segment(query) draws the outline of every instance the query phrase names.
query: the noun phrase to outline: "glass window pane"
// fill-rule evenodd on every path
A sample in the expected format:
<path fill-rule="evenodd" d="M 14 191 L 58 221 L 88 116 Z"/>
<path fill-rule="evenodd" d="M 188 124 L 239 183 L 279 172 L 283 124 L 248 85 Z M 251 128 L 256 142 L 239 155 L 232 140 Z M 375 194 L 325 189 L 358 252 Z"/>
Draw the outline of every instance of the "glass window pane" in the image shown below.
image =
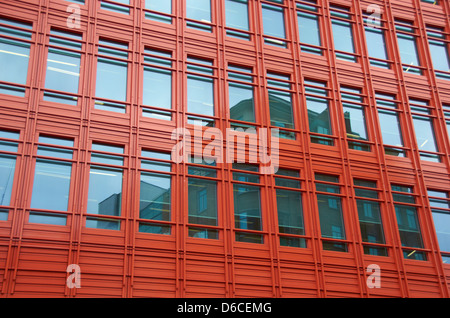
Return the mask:
<path fill-rule="evenodd" d="M 241 229 L 258 230 L 258 231 L 262 230 L 261 214 L 260 195 L 260 188 L 256 186 L 245 185 L 235 184 L 233 192 L 234 194 L 234 203 L 235 225 L 236 228 Z"/>
<path fill-rule="evenodd" d="M 204 22 L 211 22 L 211 5 L 210 0 L 186 0 L 186 17 L 190 19 L 196 20 Z"/>
<path fill-rule="evenodd" d="M 64 211 L 68 211 L 68 205 L 70 186 L 71 168 L 72 170 L 71 164 L 54 161 L 44 161 L 38 160 L 36 163 L 31 203 L 30 207 L 36 209 L 42 209 Z"/>
<path fill-rule="evenodd" d="M 143 104 L 146 105 L 169 109 L 173 108 L 172 107 L 172 75 L 171 71 L 164 70 L 153 68 L 144 68 L 143 89 Z"/>
<path fill-rule="evenodd" d="M 328 103 L 327 101 L 311 97 L 307 97 L 308 119 L 310 132 L 319 133 L 328 135 L 332 135 Z"/>
<path fill-rule="evenodd" d="M 320 225 L 321 229 L 322 237 L 328 238 L 341 239 L 345 239 L 345 231 L 341 206 L 341 201 L 339 197 L 318 194 L 317 198 L 319 210 Z"/>
<path fill-rule="evenodd" d="M 413 120 L 415 133 L 419 149 L 421 150 L 437 152 L 437 148 L 435 139 L 434 135 L 434 131 L 432 123 L 429 118 L 421 118 L 413 115 Z"/>
<path fill-rule="evenodd" d="M 0 38 L 0 65 L 3 65 L 0 69 L 0 80 L 3 81 L 19 84 L 26 84 L 28 69 L 28 65 L 30 56 L 30 45 L 26 43 L 21 42 L 12 40 L 8 40 Z"/>
<path fill-rule="evenodd" d="M 9 206 L 11 197 L 13 182 L 14 178 L 15 166 L 16 161 L 15 157 L 11 156 L 4 155 L 0 155 L 0 206 Z"/>
<path fill-rule="evenodd" d="M 80 73 L 80 64 L 81 54 L 73 53 L 66 51 L 53 49 L 49 49 L 47 61 L 47 68 L 45 84 L 45 88 L 76 94 L 78 91 L 78 85 Z"/>
<path fill-rule="evenodd" d="M 99 58 L 97 65 L 96 92 L 96 97 L 109 99 L 121 101 L 126 101 L 127 97 L 127 63 L 114 61 L 101 58 Z"/>
<path fill-rule="evenodd" d="M 217 183 L 214 181 L 191 178 L 189 178 L 188 187 L 188 205 L 189 223 L 208 225 L 217 226 Z"/>
<path fill-rule="evenodd" d="M 303 217 L 302 201 L 300 192 L 278 189 L 276 191 L 277 202 L 277 206 L 279 229 L 280 233 L 303 235 L 305 234 L 304 228 Z"/>
<path fill-rule="evenodd" d="M 354 53 L 353 35 L 352 30 L 351 24 L 343 21 L 333 20 L 332 25 L 334 44 L 335 49 L 341 51 L 347 52 Z"/>
<path fill-rule="evenodd" d="M 153 220 L 170 221 L 171 213 L 171 178 L 172 177 L 160 174 L 141 173 L 140 182 L 140 218 L 144 219 Z"/>
<path fill-rule="evenodd" d="M 449 56 L 446 43 L 442 42 L 430 41 L 429 46 L 432 59 L 433 66 L 436 70 L 447 71 L 445 72 L 450 72 L 450 63 Z"/>
<path fill-rule="evenodd" d="M 273 6 L 262 4 L 262 15 L 263 21 L 264 35 L 266 35 L 285 39 L 285 31 L 284 20 L 283 9 Z"/>
<path fill-rule="evenodd" d="M 397 34 L 398 44 L 399 46 L 401 62 L 404 64 L 407 64 L 413 66 L 420 66 L 416 44 L 414 36 L 407 35 L 403 34 Z"/>
<path fill-rule="evenodd" d="M 367 47 L 369 52 L 369 56 L 372 57 L 387 60 L 387 52 L 384 37 L 384 31 L 379 29 L 367 27 L 366 26 L 365 31 Z"/>
<path fill-rule="evenodd" d="M 252 86 L 240 85 L 242 84 L 229 83 L 229 96 L 230 114 L 230 118 L 236 120 L 251 122 L 255 122 L 254 103 L 254 94 Z"/>
<path fill-rule="evenodd" d="M 403 141 L 401 132 L 400 127 L 400 122 L 397 113 L 382 110 L 378 110 L 379 120 L 381 130 L 382 134 L 383 142 L 385 144 L 396 146 L 403 146 Z"/>
<path fill-rule="evenodd" d="M 378 202 L 363 200 L 357 200 L 357 206 L 360 224 L 362 239 L 365 242 L 385 244 L 383 229 L 381 219 L 381 213 L 380 208 Z"/>
<path fill-rule="evenodd" d="M 122 183 L 123 173 L 121 170 L 109 169 L 97 167 L 91 167 L 89 178 L 89 188 L 87 208 L 87 213 L 115 216 L 120 216 L 121 210 Z"/>
<path fill-rule="evenodd" d="M 320 31 L 318 22 L 318 18 L 316 15 L 300 12 L 298 14 L 298 23 L 300 42 L 318 46 L 321 46 Z"/>
<path fill-rule="evenodd" d="M 168 14 L 171 14 L 172 10 L 172 0 L 167 0 L 163 1 L 159 0 L 145 0 L 145 8 L 151 10 L 160 12 Z"/>
<path fill-rule="evenodd" d="M 188 112 L 210 116 L 214 116 L 214 89 L 213 80 L 208 78 L 204 78 L 196 76 L 188 76 L 187 83 Z"/>
<path fill-rule="evenodd" d="M 395 205 L 395 208 L 402 246 L 423 248 L 422 238 L 418 218 L 416 209 L 413 207 L 399 205 Z"/>
<path fill-rule="evenodd" d="M 248 11 L 248 5 L 247 0 L 225 0 L 226 20 L 226 25 L 227 27 L 239 29 L 247 31 L 249 30 Z"/>
<path fill-rule="evenodd" d="M 364 108 L 361 106 L 344 103 L 343 105 L 344 111 L 344 117 L 346 128 L 348 138 L 358 139 L 363 140 L 368 140 L 365 121 L 365 115 Z"/>

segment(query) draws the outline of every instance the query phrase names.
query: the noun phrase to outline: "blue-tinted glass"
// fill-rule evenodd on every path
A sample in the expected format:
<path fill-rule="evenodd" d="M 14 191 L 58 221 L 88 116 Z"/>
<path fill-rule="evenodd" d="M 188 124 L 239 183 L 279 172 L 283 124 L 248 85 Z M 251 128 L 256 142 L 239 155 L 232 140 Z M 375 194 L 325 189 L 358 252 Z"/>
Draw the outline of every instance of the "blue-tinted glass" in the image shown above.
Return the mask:
<path fill-rule="evenodd" d="M 59 225 L 64 226 L 66 225 L 67 217 L 62 215 L 52 214 L 48 213 L 44 213 L 30 212 L 28 223 L 33 223 L 45 224 L 54 225 Z"/>
<path fill-rule="evenodd" d="M 205 115 L 214 116 L 214 91 L 213 80 L 208 78 L 190 75 L 187 80 L 187 84 L 188 112 Z"/>
<path fill-rule="evenodd" d="M 305 234 L 304 228 L 303 217 L 302 200 L 300 192 L 287 190 L 278 189 L 276 190 L 277 206 L 278 219 L 279 229 L 280 233 L 301 235 Z"/>
<path fill-rule="evenodd" d="M 123 172 L 120 170 L 111 169 L 96 167 L 91 167 L 89 178 L 89 187 L 87 207 L 87 213 L 116 216 L 120 216 L 121 207 L 122 185 Z"/>
<path fill-rule="evenodd" d="M 366 26 L 365 31 L 367 47 L 369 52 L 369 56 L 372 57 L 387 60 L 387 52 L 384 37 L 384 31 L 379 29 L 367 27 Z"/>
<path fill-rule="evenodd" d="M 330 118 L 328 100 L 320 99 L 312 97 L 307 97 L 308 118 L 309 122 L 309 128 L 311 132 L 319 133 L 324 134 L 330 135 L 332 134 Z"/>
<path fill-rule="evenodd" d="M 131 1 L 127 0 L 115 0 L 112 2 L 116 2 L 118 4 L 103 2 L 102 0 L 101 4 L 101 8 L 107 10 L 120 13 L 129 14 L 129 8 L 125 6 L 120 5 L 122 4 L 129 5 Z"/>
<path fill-rule="evenodd" d="M 225 0 L 226 18 L 226 25 L 227 27 L 239 29 L 247 31 L 249 30 L 248 11 L 248 0 Z"/>
<path fill-rule="evenodd" d="M 166 175 L 161 174 L 141 173 L 140 182 L 140 218 L 151 220 L 155 220 L 170 221 L 171 209 L 171 177 Z"/>
<path fill-rule="evenodd" d="M 341 51 L 347 52 L 354 53 L 353 34 L 351 24 L 348 22 L 333 20 L 332 25 L 334 44 L 335 49 Z"/>
<path fill-rule="evenodd" d="M 430 51 L 432 59 L 432 61 L 434 69 L 443 71 L 450 72 L 450 62 L 448 53 L 447 48 L 447 44 L 443 42 L 439 42 L 430 40 L 429 43 Z"/>
<path fill-rule="evenodd" d="M 298 23 L 300 42 L 309 44 L 317 46 L 321 46 L 320 31 L 319 26 L 318 19 L 317 15 L 300 12 L 298 14 Z"/>
<path fill-rule="evenodd" d="M 169 109 L 173 108 L 172 107 L 172 76 L 171 71 L 164 70 L 153 68 L 144 68 L 143 96 L 143 104 L 146 105 Z"/>
<path fill-rule="evenodd" d="M 159 0 L 145 0 L 145 8 L 150 10 L 167 14 L 171 14 L 172 12 L 172 0 L 161 1 Z M 166 16 L 161 14 L 155 13 L 146 12 L 145 14 L 146 18 L 156 21 L 164 22 L 166 23 L 170 23 L 172 22 L 172 18 Z"/>
<path fill-rule="evenodd" d="M 439 244 L 439 247 L 441 251 L 450 252 L 450 214 L 448 213 L 442 213 L 435 211 L 433 211 L 432 215 L 433 217 L 434 225 L 436 232 Z"/>
<path fill-rule="evenodd" d="M 0 206 L 9 206 L 10 204 L 11 195 L 14 177 L 16 159 L 12 156 L 0 155 Z"/>
<path fill-rule="evenodd" d="M 343 220 L 342 210 L 341 205 L 341 198 L 327 195 L 322 195 L 318 194 L 317 197 L 319 211 L 320 225 L 321 229 L 322 237 L 328 238 L 341 239 L 345 239 L 345 230 Z"/>
<path fill-rule="evenodd" d="M 396 146 L 403 146 L 403 141 L 400 126 L 400 122 L 398 116 L 395 112 L 391 112 L 386 110 L 378 110 L 379 121 L 382 134 L 383 142 L 385 144 Z"/>
<path fill-rule="evenodd" d="M 255 122 L 254 103 L 254 95 L 253 88 L 250 86 L 239 84 L 233 83 L 229 83 L 229 96 L 230 114 L 230 118 L 236 120 L 251 122 Z"/>
<path fill-rule="evenodd" d="M 437 148 L 434 133 L 433 124 L 429 118 L 423 117 L 413 116 L 413 120 L 415 133 L 417 142 L 420 150 L 430 151 L 437 152 Z"/>
<path fill-rule="evenodd" d="M 365 200 L 357 200 L 357 206 L 360 224 L 360 228 L 363 242 L 376 243 L 385 244 L 384 233 L 381 218 L 381 213 L 378 201 L 377 202 Z"/>
<path fill-rule="evenodd" d="M 211 22 L 211 0 L 186 0 L 186 17 L 190 19 L 196 20 L 204 22 Z"/>
<path fill-rule="evenodd" d="M 367 134 L 365 120 L 365 114 L 363 106 L 352 104 L 347 103 L 343 103 L 344 116 L 347 134 L 348 139 L 349 138 L 367 140 Z"/>
<path fill-rule="evenodd" d="M 51 161 L 37 160 L 36 164 L 31 203 L 30 208 L 64 211 L 67 211 L 68 207 L 69 194 L 70 188 L 71 164 L 61 163 L 63 162 Z"/>
<path fill-rule="evenodd" d="M 264 30 L 264 35 L 272 36 L 280 38 L 285 38 L 285 33 L 284 20 L 283 9 L 273 6 L 263 4 L 262 7 L 263 26 Z"/>
<path fill-rule="evenodd" d="M 420 66 L 419 60 L 418 57 L 418 53 L 414 36 L 407 35 L 403 34 L 397 34 L 398 43 L 400 54 L 401 62 L 408 65 L 413 66 Z"/>
<path fill-rule="evenodd" d="M 127 97 L 127 63 L 110 60 L 99 58 L 97 65 L 96 92 L 96 97 L 109 99 L 121 101 L 126 101 Z"/>
<path fill-rule="evenodd" d="M 242 185 L 234 184 L 234 205 L 235 223 L 235 227 L 239 229 L 262 230 L 261 214 L 260 195 L 260 188 L 256 186 Z"/>
<path fill-rule="evenodd" d="M 189 178 L 188 187 L 188 207 L 189 223 L 216 226 L 217 224 L 217 182 L 209 180 L 205 180 L 193 178 Z"/>
<path fill-rule="evenodd" d="M 283 92 L 279 91 L 269 90 L 269 101 L 270 113 L 271 125 L 284 128 L 294 128 L 291 94 L 287 92 Z"/>
<path fill-rule="evenodd" d="M 3 81 L 19 84 L 26 84 L 28 68 L 28 64 L 30 56 L 30 44 L 24 43 L 17 41 L 4 39 L 0 38 L 0 65 L 3 65 L 0 69 L 0 80 Z"/>
<path fill-rule="evenodd" d="M 416 209 L 413 207 L 399 205 L 397 204 L 395 208 L 397 220 L 402 246 L 423 248 L 423 243 L 420 229 L 419 222 Z"/>
<path fill-rule="evenodd" d="M 49 49 L 47 61 L 47 71 L 46 75 L 45 88 L 66 92 L 71 93 L 78 93 L 78 87 L 80 72 L 80 63 L 81 55 L 79 54 L 61 50 Z"/>

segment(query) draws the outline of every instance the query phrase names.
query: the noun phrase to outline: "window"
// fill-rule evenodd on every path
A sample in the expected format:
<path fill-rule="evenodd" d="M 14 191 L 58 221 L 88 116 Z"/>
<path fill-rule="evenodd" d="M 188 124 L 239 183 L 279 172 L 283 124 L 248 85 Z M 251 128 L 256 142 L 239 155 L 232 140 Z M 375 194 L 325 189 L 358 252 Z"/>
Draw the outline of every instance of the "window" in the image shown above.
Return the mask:
<path fill-rule="evenodd" d="M 388 155 L 403 157 L 407 156 L 404 146 L 400 118 L 401 111 L 398 108 L 398 103 L 395 98 L 395 96 L 384 94 L 376 93 L 376 99 L 379 121 L 385 152 Z"/>
<path fill-rule="evenodd" d="M 417 46 L 416 39 L 416 29 L 412 22 L 399 20 L 396 19 L 395 24 L 397 39 L 401 61 L 403 66 L 403 71 L 407 73 L 420 74 L 421 76 L 422 72 Z"/>
<path fill-rule="evenodd" d="M 431 26 L 427 25 L 426 28 L 427 33 L 430 52 L 435 73 L 437 78 L 450 79 L 450 59 L 448 51 L 449 47 L 449 44 L 446 38 L 445 32 L 444 28 L 440 27 Z"/>
<path fill-rule="evenodd" d="M 140 176 L 140 181 L 139 232 L 168 235 L 171 235 L 171 230 L 172 192 L 171 157 L 169 153 L 157 152 L 156 151 L 142 150 L 140 162 L 141 163 Z"/>
<path fill-rule="evenodd" d="M 239 127 L 243 128 L 254 127 L 247 123 L 255 123 L 255 111 L 254 88 L 254 77 L 251 68 L 247 68 L 239 66 L 228 65 L 228 97 L 230 118 L 232 121 L 230 125 L 233 129 Z"/>
<path fill-rule="evenodd" d="M 74 144 L 73 140 L 50 137 L 40 135 L 39 140 L 32 194 L 30 207 L 29 222 L 34 223 L 57 225 L 66 225 L 67 219 L 67 213 L 69 209 L 69 199 L 71 180 L 73 149 Z"/>
<path fill-rule="evenodd" d="M 65 0 L 67 1 L 77 3 L 84 4 L 84 0 Z"/>
<path fill-rule="evenodd" d="M 225 0 L 226 27 L 226 32 L 227 36 L 239 38 L 243 39 L 248 40 L 250 39 L 249 28 L 249 19 L 248 0 Z"/>
<path fill-rule="evenodd" d="M 422 160 L 432 161 L 436 162 L 440 162 L 440 155 L 436 154 L 438 151 L 438 149 L 435 137 L 434 122 L 433 120 L 434 118 L 431 113 L 432 107 L 429 106 L 427 101 L 423 101 L 410 98 L 409 101 L 410 106 L 413 120 L 415 135 L 418 147 L 420 151 L 420 156 Z"/>
<path fill-rule="evenodd" d="M 32 33 L 32 25 L 27 23 L 19 22 L 6 19 L 0 18 L 0 65 L 3 65 L 0 69 L 0 94 L 7 94 L 21 97 L 25 97 L 25 86 L 27 82 L 28 70 Z"/>
<path fill-rule="evenodd" d="M 130 12 L 130 0 L 101 0 L 101 8 L 110 11 L 125 14 L 129 14 Z"/>
<path fill-rule="evenodd" d="M 309 127 L 311 138 L 311 142 L 319 144 L 330 145 L 334 145 L 334 140 L 328 136 L 332 135 L 331 117 L 330 116 L 328 92 L 326 83 L 304 79 Z"/>
<path fill-rule="evenodd" d="M 296 139 L 295 132 L 291 131 L 295 128 L 292 100 L 290 77 L 289 75 L 278 74 L 271 72 L 267 72 L 267 81 L 270 116 L 271 126 L 279 128 L 279 137 L 287 139 Z"/>
<path fill-rule="evenodd" d="M 324 250 L 347 252 L 348 248 L 347 243 L 343 242 L 346 238 L 340 192 L 339 178 L 337 176 L 327 175 L 316 173 L 315 176 L 316 183 L 317 201 L 318 206 L 322 241 Z"/>
<path fill-rule="evenodd" d="M 371 255 L 386 256 L 388 255 L 386 247 L 383 247 L 385 240 L 380 207 L 377 185 L 376 182 L 358 179 L 354 179 L 354 183 L 356 200 L 362 241 L 364 242 L 363 248 L 365 254 Z"/>
<path fill-rule="evenodd" d="M 442 107 L 443 107 L 446 124 L 447 130 L 447 132 L 450 139 L 450 104 L 443 104 Z"/>
<path fill-rule="evenodd" d="M 448 192 L 432 190 L 429 189 L 428 192 L 429 202 L 432 214 L 435 229 L 443 262 L 446 263 L 450 263 L 450 198 Z"/>
<path fill-rule="evenodd" d="M 172 54 L 173 53 L 145 48 L 144 53 L 143 89 L 143 109 L 142 113 L 144 117 L 166 120 L 172 120 L 172 112 L 173 70 Z"/>
<path fill-rule="evenodd" d="M 338 59 L 356 62 L 357 58 L 355 54 L 355 49 L 353 41 L 353 26 L 352 15 L 349 8 L 339 7 L 331 4 L 330 8 L 331 18 L 333 37 L 334 47 L 336 54 L 336 58 Z"/>
<path fill-rule="evenodd" d="M 323 55 L 323 51 L 321 37 L 318 9 L 316 0 L 305 0 L 296 2 L 297 12 L 297 17 L 298 27 L 300 42 L 300 47 L 302 52 L 312 53 L 314 54 Z"/>
<path fill-rule="evenodd" d="M 97 63 L 96 94 L 95 108 L 98 109 L 121 113 L 126 113 L 126 105 L 122 103 L 117 103 L 118 100 L 123 102 L 127 100 L 128 54 L 128 45 L 107 40 L 100 39 L 99 41 Z"/>
<path fill-rule="evenodd" d="M 6 221 L 8 218 L 8 209 L 11 205 L 11 197 L 15 172 L 16 162 L 18 147 L 19 133 L 5 130 L 0 130 L 0 221 Z"/>
<path fill-rule="evenodd" d="M 429 3 L 435 5 L 439 4 L 439 0 L 421 0 L 421 2 Z"/>
<path fill-rule="evenodd" d="M 359 89 L 341 86 L 340 89 L 343 110 L 347 137 L 348 141 L 348 148 L 356 150 L 367 151 L 371 150 L 370 144 L 364 142 L 369 140 L 366 125 L 366 107 L 363 101 L 361 90 Z"/>
<path fill-rule="evenodd" d="M 376 20 L 371 20 L 369 16 L 364 12 L 363 14 L 366 43 L 368 51 L 370 63 L 372 66 L 384 68 L 390 68 L 390 62 L 388 62 L 388 56 L 385 37 L 387 28 L 384 26 L 384 22 L 381 18 Z"/>
<path fill-rule="evenodd" d="M 172 0 L 161 1 L 159 0 L 145 0 L 145 18 L 155 21 L 167 23 L 172 24 L 172 19 L 171 15 L 172 13 Z"/>
<path fill-rule="evenodd" d="M 214 86 L 214 75 L 213 62 L 209 60 L 188 57 L 187 74 L 187 103 L 188 123 L 192 123 L 201 121 L 203 125 L 214 126 L 215 105 Z"/>
<path fill-rule="evenodd" d="M 280 168 L 275 175 L 275 186 L 277 209 L 278 219 L 279 237 L 281 246 L 300 247 L 306 247 L 306 239 L 300 236 L 305 236 L 305 230 L 303 217 L 302 194 L 299 190 L 301 189 L 301 183 L 299 179 L 300 175 L 298 171 Z"/>
<path fill-rule="evenodd" d="M 392 191 L 398 227 L 399 232 L 402 245 L 404 258 L 409 259 L 422 260 L 426 260 L 426 252 L 419 250 L 424 247 L 423 244 L 417 209 L 415 205 L 415 198 L 413 188 L 409 186 L 395 185 L 391 186 Z"/>
<path fill-rule="evenodd" d="M 91 228 L 101 229 L 120 230 L 120 224 L 122 196 L 123 167 L 124 165 L 124 148 L 121 146 L 108 145 L 94 142 L 92 145 L 91 162 L 89 177 L 89 187 L 87 207 L 87 214 L 86 227 Z"/>
<path fill-rule="evenodd" d="M 218 186 L 217 171 L 214 169 L 215 165 L 215 161 L 209 164 L 202 160 L 197 165 L 195 159 L 188 167 L 188 209 L 189 235 L 191 237 L 213 239 L 219 239 L 219 232 L 217 228 L 218 224 L 218 212 L 217 202 Z"/>
<path fill-rule="evenodd" d="M 236 233 L 235 235 L 236 241 L 262 244 L 264 241 L 263 235 L 258 233 L 262 228 L 261 194 L 261 190 L 259 185 L 260 179 L 258 172 L 259 172 L 259 167 L 255 165 L 233 163 L 233 186 L 234 212 Z"/>
<path fill-rule="evenodd" d="M 287 47 L 286 38 L 284 16 L 284 7 L 272 3 L 283 4 L 284 0 L 266 0 L 268 1 L 261 3 L 262 9 L 263 28 L 264 42 L 268 44 L 280 47 Z"/>
<path fill-rule="evenodd" d="M 81 55 L 82 43 L 81 45 L 82 36 L 74 33 L 52 29 L 50 33 L 47 61 L 45 84 L 44 100 L 73 105 L 77 105 L 80 74 Z"/>
<path fill-rule="evenodd" d="M 199 30 L 208 32 L 212 32 L 212 28 L 211 24 L 212 20 L 211 15 L 211 0 L 186 0 L 186 19 L 187 19 L 186 23 L 187 27 Z"/>

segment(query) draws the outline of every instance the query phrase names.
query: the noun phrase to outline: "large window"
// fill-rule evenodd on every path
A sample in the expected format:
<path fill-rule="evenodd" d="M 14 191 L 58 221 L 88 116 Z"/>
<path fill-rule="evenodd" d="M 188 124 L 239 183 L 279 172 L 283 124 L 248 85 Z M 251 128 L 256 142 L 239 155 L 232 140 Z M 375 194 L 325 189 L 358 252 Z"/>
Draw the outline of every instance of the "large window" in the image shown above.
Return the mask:
<path fill-rule="evenodd" d="M 362 241 L 364 242 L 363 248 L 365 254 L 371 255 L 386 256 L 388 255 L 386 247 L 384 247 L 385 241 L 380 204 L 379 196 L 376 182 L 359 179 L 354 179 L 354 183 L 356 200 Z"/>
<path fill-rule="evenodd" d="M 385 37 L 387 28 L 384 25 L 385 22 L 381 18 L 376 20 L 372 19 L 367 14 L 363 14 L 365 34 L 366 43 L 368 51 L 370 63 L 373 66 L 384 68 L 390 68 L 390 63 L 386 60 L 388 60 L 388 56 Z"/>
<path fill-rule="evenodd" d="M 255 243 L 263 243 L 264 239 L 263 234 L 257 233 L 263 230 L 262 219 L 261 190 L 259 185 L 260 181 L 259 171 L 259 167 L 255 165 L 233 163 L 233 188 L 234 210 L 235 227 L 236 229 L 235 235 L 236 241 Z"/>
<path fill-rule="evenodd" d="M 228 65 L 228 99 L 231 124 L 230 124 L 233 129 L 238 127 L 245 128 L 253 127 L 254 126 L 248 123 L 255 123 L 256 119 L 255 109 L 254 88 L 254 77 L 252 73 L 252 69 L 240 66 Z"/>
<path fill-rule="evenodd" d="M 357 58 L 355 54 L 355 48 L 353 40 L 353 18 L 349 8 L 339 7 L 331 4 L 330 8 L 332 27 L 334 47 L 336 55 L 336 58 L 349 61 L 356 62 Z"/>
<path fill-rule="evenodd" d="M 172 0 L 167 0 L 163 1 L 159 0 L 145 0 L 145 18 L 155 21 L 167 23 L 172 24 L 172 19 L 171 15 L 172 13 Z"/>
<path fill-rule="evenodd" d="M 188 28 L 196 29 L 203 31 L 212 32 L 212 28 L 211 24 L 212 20 L 211 4 L 211 0 L 185 0 L 186 8 L 186 24 Z"/>
<path fill-rule="evenodd" d="M 398 108 L 398 103 L 395 98 L 395 96 L 386 94 L 376 93 L 376 99 L 379 121 L 385 152 L 388 155 L 402 157 L 406 157 L 406 151 L 404 147 L 400 118 L 401 112 Z"/>
<path fill-rule="evenodd" d="M 287 47 L 286 38 L 285 24 L 284 17 L 284 9 L 283 4 L 284 0 L 267 0 L 261 4 L 262 8 L 263 29 L 264 39 L 264 43 L 272 45 L 282 47 Z"/>
<path fill-rule="evenodd" d="M 440 27 L 432 26 L 427 25 L 426 29 L 427 33 L 428 40 L 430 52 L 435 73 L 438 78 L 450 79 L 450 67 L 449 46 L 449 42 L 446 38 L 445 32 L 444 28 Z"/>
<path fill-rule="evenodd" d="M 412 187 L 400 185 L 392 185 L 391 187 L 392 191 L 398 228 L 403 249 L 403 254 L 406 259 L 426 260 L 426 253 L 420 249 L 424 248 L 422 237 L 414 192 Z"/>
<path fill-rule="evenodd" d="M 146 117 L 165 120 L 172 120 L 173 73 L 172 53 L 163 51 L 146 48 L 144 52 L 143 90 L 142 101 L 143 106 L 142 115 Z"/>
<path fill-rule="evenodd" d="M 434 190 L 428 189 L 428 196 L 436 233 L 442 258 L 444 263 L 450 263 L 450 198 L 448 192 Z"/>
<path fill-rule="evenodd" d="M 94 142 L 92 145 L 89 179 L 89 187 L 87 207 L 87 212 L 86 227 L 91 228 L 116 230 L 120 230 L 121 221 L 122 189 L 124 158 L 124 148 L 121 146 L 108 145 Z"/>
<path fill-rule="evenodd" d="M 322 44 L 320 28 L 320 23 L 317 4 L 317 0 L 304 0 L 296 2 L 297 12 L 297 17 L 301 51 L 304 52 L 322 55 L 323 51 Z"/>
<path fill-rule="evenodd" d="M 18 145 L 19 133 L 10 131 L 0 130 L 0 221 L 6 221 L 8 218 L 8 210 L 12 204 L 11 203 L 11 197 L 15 172 Z"/>
<path fill-rule="evenodd" d="M 95 108 L 98 109 L 121 113 L 126 113 L 126 104 L 119 102 L 123 102 L 127 101 L 128 56 L 128 45 L 117 42 L 101 39 L 100 38 L 98 49 L 96 87 L 95 96 L 97 97 L 95 103 Z"/>
<path fill-rule="evenodd" d="M 37 157 L 36 161 L 32 195 L 30 207 L 31 209 L 29 219 L 29 223 L 36 223 L 58 225 L 66 225 L 67 219 L 67 212 L 69 209 L 69 196 L 70 192 L 73 152 L 72 148 L 74 144 L 73 140 L 42 136 L 39 137 L 39 144 L 37 150 Z"/>
<path fill-rule="evenodd" d="M 278 223 L 280 246 L 300 247 L 306 247 L 305 230 L 303 215 L 302 197 L 300 176 L 298 171 L 287 169 L 278 169 L 278 170 L 274 177 L 275 181 L 276 202 L 277 206 Z"/>
<path fill-rule="evenodd" d="M 450 139 L 450 104 L 443 104 L 442 106 L 443 108 L 445 119 L 447 130 L 448 136 Z"/>
<path fill-rule="evenodd" d="M 214 81 L 214 76 L 213 61 L 191 57 L 188 57 L 187 62 L 188 62 L 187 69 L 187 101 L 188 123 L 202 122 L 202 125 L 214 126 L 215 106 Z"/>
<path fill-rule="evenodd" d="M 47 61 L 45 84 L 44 100 L 73 105 L 77 105 L 80 74 L 81 55 L 82 43 L 81 45 L 82 36 L 74 33 L 52 29 L 50 33 Z"/>
<path fill-rule="evenodd" d="M 329 105 L 328 89 L 326 83 L 322 82 L 304 79 L 305 86 L 305 90 L 309 127 L 311 138 L 311 142 L 326 145 L 334 145 L 334 138 L 328 137 L 333 135 Z"/>
<path fill-rule="evenodd" d="M 248 40 L 250 39 L 249 28 L 249 17 L 248 0 L 225 0 L 226 27 L 226 34 L 231 37 L 234 37 Z"/>
<path fill-rule="evenodd" d="M 412 22 L 401 20 L 395 20 L 395 25 L 400 56 L 404 72 L 409 73 L 418 74 L 422 74 L 422 70 L 417 46 L 416 33 L 416 28 Z"/>
<path fill-rule="evenodd" d="M 215 168 L 215 161 L 209 164 L 202 160 L 198 163 L 195 163 L 199 160 L 194 160 L 188 167 L 188 209 L 189 235 L 191 237 L 213 239 L 219 239 L 219 232 L 217 228 L 218 224 L 218 208 L 217 204 L 218 186 L 217 172 Z"/>
<path fill-rule="evenodd" d="M 279 74 L 271 72 L 267 72 L 267 81 L 270 116 L 271 126 L 274 127 L 279 128 L 279 137 L 287 139 L 296 139 L 296 135 L 294 131 L 295 127 L 292 100 L 291 84 L 289 75 Z"/>
<path fill-rule="evenodd" d="M 139 228 L 139 232 L 158 234 L 171 235 L 171 230 L 172 194 L 171 155 L 167 153 L 146 150 L 142 150 L 140 161 L 140 181 Z"/>
<path fill-rule="evenodd" d="M 348 141 L 348 148 L 356 150 L 367 151 L 371 150 L 370 144 L 366 142 L 369 140 L 366 124 L 366 106 L 363 99 L 362 94 L 360 89 L 343 86 L 341 85 L 340 90 L 343 110 L 345 123 L 346 133 Z"/>
<path fill-rule="evenodd" d="M 435 136 L 434 123 L 434 116 L 432 116 L 432 111 L 433 107 L 430 106 L 427 101 L 424 101 L 410 98 L 409 102 L 413 120 L 414 128 L 415 135 L 420 154 L 421 159 L 429 161 L 440 162 L 440 156 L 441 155 L 437 154 L 438 150 L 437 144 Z"/>
<path fill-rule="evenodd" d="M 27 23 L 19 22 L 0 18 L 0 93 L 13 95 L 23 97 L 25 96 L 25 86 L 27 82 L 28 67 L 30 56 L 30 51 L 32 32 L 32 25 Z"/>
<path fill-rule="evenodd" d="M 316 173 L 315 176 L 315 180 L 318 206 L 323 249 L 333 251 L 347 252 L 348 248 L 347 243 L 342 241 L 346 239 L 346 237 L 344 221 L 341 198 L 341 191 L 339 183 L 339 177 L 335 176 Z"/>

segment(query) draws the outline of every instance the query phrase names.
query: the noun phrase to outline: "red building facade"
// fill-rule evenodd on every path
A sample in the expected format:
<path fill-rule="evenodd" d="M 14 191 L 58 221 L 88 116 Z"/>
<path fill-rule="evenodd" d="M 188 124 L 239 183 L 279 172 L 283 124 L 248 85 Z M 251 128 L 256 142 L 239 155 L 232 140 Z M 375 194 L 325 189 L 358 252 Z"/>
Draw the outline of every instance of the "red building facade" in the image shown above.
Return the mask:
<path fill-rule="evenodd" d="M 450 85 L 449 52 L 450 4 L 443 0 L 238 0 L 173 0 L 165 2 L 137 0 L 56 0 L 0 1 L 0 252 L 0 288 L 2 297 L 431 297 L 449 297 L 450 223 Z M 223 134 L 216 149 L 226 150 L 231 135 L 260 136 L 262 129 L 279 129 L 279 135 L 267 134 L 268 145 L 277 145 L 279 171 L 264 174 L 265 161 L 250 162 L 252 144 L 232 144 L 235 154 L 247 154 L 245 164 L 216 160 L 176 160 L 171 152 L 180 139 L 175 128 L 187 131 L 203 152 L 190 149 L 193 159 L 205 154 L 212 141 L 211 131 Z M 81 274 L 78 287 L 67 283 L 74 264 Z"/>

